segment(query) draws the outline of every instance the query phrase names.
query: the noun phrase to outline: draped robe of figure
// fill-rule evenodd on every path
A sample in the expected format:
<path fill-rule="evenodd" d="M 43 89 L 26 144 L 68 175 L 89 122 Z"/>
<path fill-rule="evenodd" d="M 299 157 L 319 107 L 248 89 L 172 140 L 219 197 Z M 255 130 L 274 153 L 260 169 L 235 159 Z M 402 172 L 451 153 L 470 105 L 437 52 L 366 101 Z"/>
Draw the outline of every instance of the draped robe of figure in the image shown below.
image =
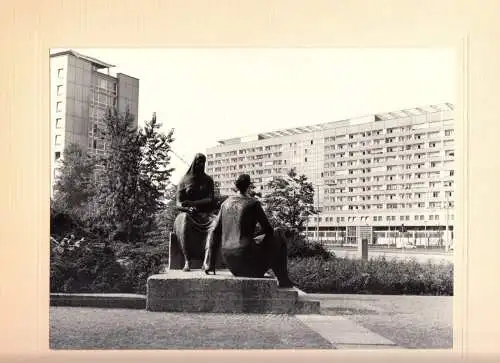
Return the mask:
<path fill-rule="evenodd" d="M 178 208 L 181 212 L 177 216 L 174 222 L 174 232 L 179 242 L 186 263 L 184 270 L 190 270 L 191 260 L 198 260 L 203 261 L 206 239 L 209 229 L 214 218 L 213 210 L 215 206 L 214 191 L 214 184 L 213 179 L 204 172 L 204 169 L 198 172 L 195 171 L 195 164 L 198 158 L 205 160 L 204 155 L 198 153 L 187 172 L 178 186 L 177 193 L 177 202 Z M 187 204 L 194 207 L 196 210 L 191 210 Z"/>
<path fill-rule="evenodd" d="M 288 281 L 286 247 L 286 242 L 280 233 L 272 228 L 259 201 L 251 197 L 239 195 L 230 197 L 224 202 L 213 224 L 207 240 L 205 263 L 208 268 L 214 268 L 216 259 L 220 251 L 225 263 L 233 275 L 237 276 L 258 278 L 263 277 L 268 270 L 272 268 L 277 277 L 283 281 Z M 257 223 L 264 234 L 256 235 Z"/>

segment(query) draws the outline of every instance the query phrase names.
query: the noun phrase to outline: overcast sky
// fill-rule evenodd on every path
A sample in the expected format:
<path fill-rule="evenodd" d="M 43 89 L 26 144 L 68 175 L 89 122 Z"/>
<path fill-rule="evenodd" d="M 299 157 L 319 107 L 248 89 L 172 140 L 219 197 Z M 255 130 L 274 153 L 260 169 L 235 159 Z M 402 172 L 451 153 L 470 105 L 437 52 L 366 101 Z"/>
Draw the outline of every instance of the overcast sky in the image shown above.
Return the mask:
<path fill-rule="evenodd" d="M 205 152 L 206 148 L 217 145 L 217 140 L 292 127 L 301 126 L 443 102 L 455 102 L 456 90 L 456 53 L 451 49 L 363 49 L 359 48 L 301 49 L 256 48 L 140 49 L 73 49 L 76 51 L 114 65 L 112 74 L 120 72 L 139 78 L 139 126 L 155 112 L 164 129 L 175 128 L 173 150 L 189 163 L 196 152 Z M 176 183 L 188 167 L 174 156 L 172 165 L 177 169 L 171 181 Z"/>

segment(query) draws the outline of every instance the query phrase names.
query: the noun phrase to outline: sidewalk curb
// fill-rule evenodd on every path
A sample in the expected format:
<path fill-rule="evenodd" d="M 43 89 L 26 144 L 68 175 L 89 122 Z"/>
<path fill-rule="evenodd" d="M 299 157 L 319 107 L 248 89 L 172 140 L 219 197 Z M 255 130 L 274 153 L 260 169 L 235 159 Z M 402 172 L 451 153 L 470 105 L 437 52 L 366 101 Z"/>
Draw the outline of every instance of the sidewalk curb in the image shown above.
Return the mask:
<path fill-rule="evenodd" d="M 146 310 L 147 304 L 147 296 L 138 294 L 100 293 L 50 293 L 50 306 L 82 307 L 103 308 L 130 309 L 141 309 Z M 309 299 L 306 293 L 296 288 L 298 295 L 296 309 L 295 315 L 304 314 L 319 314 L 320 308 L 320 302 Z"/>
<path fill-rule="evenodd" d="M 50 306 L 60 306 L 83 307 L 105 308 L 128 309 L 146 309 L 146 296 L 137 294 L 98 294 L 88 293 L 89 294 L 82 293 L 78 294 L 66 293 L 50 293 Z"/>

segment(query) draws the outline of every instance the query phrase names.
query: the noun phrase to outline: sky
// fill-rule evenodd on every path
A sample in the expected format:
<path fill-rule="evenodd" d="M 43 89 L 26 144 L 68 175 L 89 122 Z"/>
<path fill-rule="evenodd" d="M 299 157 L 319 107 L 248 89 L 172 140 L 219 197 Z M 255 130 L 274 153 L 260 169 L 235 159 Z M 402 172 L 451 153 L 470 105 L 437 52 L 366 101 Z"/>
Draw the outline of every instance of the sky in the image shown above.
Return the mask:
<path fill-rule="evenodd" d="M 139 79 L 139 127 L 155 113 L 165 132 L 173 128 L 175 140 L 172 146 L 176 154 L 189 163 L 197 152 L 205 153 L 208 147 L 216 146 L 218 140 L 293 127 L 303 126 L 384 112 L 445 102 L 456 103 L 456 52 L 450 48 L 240 48 L 224 48 L 88 49 L 71 48 L 76 51 L 114 65 L 110 74 L 124 73 Z M 173 155 L 172 166 L 176 168 L 171 181 L 177 183 L 187 169 L 187 165 Z"/>

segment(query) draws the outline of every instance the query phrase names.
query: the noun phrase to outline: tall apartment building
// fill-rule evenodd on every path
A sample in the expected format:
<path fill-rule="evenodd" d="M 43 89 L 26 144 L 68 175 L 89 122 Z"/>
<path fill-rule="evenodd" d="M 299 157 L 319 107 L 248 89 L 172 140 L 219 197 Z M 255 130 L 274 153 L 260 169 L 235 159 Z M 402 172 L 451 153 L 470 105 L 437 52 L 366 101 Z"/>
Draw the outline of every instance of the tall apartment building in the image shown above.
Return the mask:
<path fill-rule="evenodd" d="M 135 118 L 134 123 L 137 128 L 139 80 L 133 77 L 120 73 L 115 76 L 110 75 L 110 69 L 114 66 L 93 58 L 69 50 L 50 55 L 51 149 L 51 185 L 53 185 L 58 165 L 57 161 L 62 157 L 65 146 L 71 143 L 77 143 L 91 153 L 99 154 L 106 152 L 106 147 L 102 133 L 102 120 L 108 107 L 116 107 L 122 114 L 128 109 Z"/>
<path fill-rule="evenodd" d="M 274 177 L 283 175 L 291 168 L 296 168 L 299 174 L 305 174 L 314 185 L 316 207 L 321 213 L 316 216 L 311 216 L 306 233 L 311 237 L 325 241 L 352 242 L 361 227 L 369 231 L 372 243 L 391 244 L 405 243 L 431 245 L 450 244 L 453 238 L 454 208 L 454 130 L 453 104 L 440 104 L 308 126 L 263 133 L 243 138 L 236 138 L 219 141 L 218 145 L 207 150 L 207 173 L 212 175 L 222 194 L 231 194 L 234 180 L 241 173 L 249 173 L 257 186 L 265 195 L 267 182 Z"/>

